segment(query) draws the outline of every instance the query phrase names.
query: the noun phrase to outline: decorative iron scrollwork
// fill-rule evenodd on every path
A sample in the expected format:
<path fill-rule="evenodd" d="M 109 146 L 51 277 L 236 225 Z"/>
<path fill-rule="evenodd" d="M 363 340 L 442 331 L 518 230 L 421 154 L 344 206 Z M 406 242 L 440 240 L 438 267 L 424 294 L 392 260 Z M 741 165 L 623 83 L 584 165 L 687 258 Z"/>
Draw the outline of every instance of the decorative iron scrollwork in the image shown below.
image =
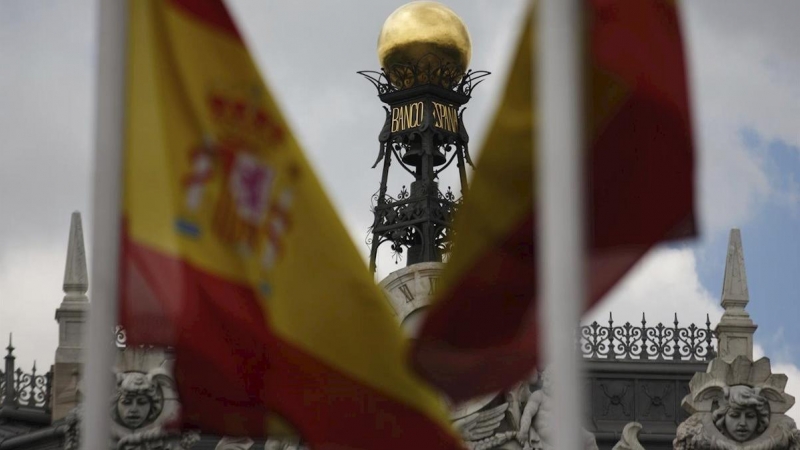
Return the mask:
<path fill-rule="evenodd" d="M 444 256 L 449 254 L 453 234 L 451 228 L 452 219 L 460 203 L 450 187 L 443 194 L 434 183 L 421 183 L 411 192 L 404 184 L 396 197 L 385 194 L 381 199 L 379 191 L 373 195 L 371 209 L 374 215 L 374 223 L 370 228 L 366 243 L 371 246 L 375 238 L 379 239 L 378 245 L 390 241 L 395 262 L 399 262 L 405 252 L 408 248 L 417 244 L 422 237 L 420 225 L 425 222 L 431 223 L 435 228 L 433 235 L 435 248 Z"/>
<path fill-rule="evenodd" d="M 388 68 L 384 68 L 380 71 L 357 71 L 373 84 L 381 95 L 423 85 L 434 85 L 469 97 L 475 88 L 491 73 L 487 71 L 475 71 L 469 70 L 465 73 L 454 64 L 443 61 L 439 56 L 432 54 L 427 54 L 413 64 L 395 64 Z"/>
<path fill-rule="evenodd" d="M 659 323 L 654 326 L 649 326 L 643 313 L 640 327 L 629 323 L 614 326 L 613 316 L 609 314 L 608 325 L 601 325 L 597 321 L 579 328 L 579 347 L 584 358 L 590 359 L 633 360 L 703 361 L 707 361 L 716 357 L 713 341 L 715 336 L 707 315 L 706 328 L 701 328 L 694 324 L 684 327 L 680 326 L 676 314 L 672 327 Z"/>
<path fill-rule="evenodd" d="M 469 136 L 465 128 L 463 113 L 473 91 L 489 73 L 485 71 L 466 71 L 435 55 L 429 54 L 410 64 L 397 64 L 374 71 L 358 72 L 376 87 L 381 101 L 386 104 L 384 124 L 379 134 L 380 147 L 373 168 L 383 165 L 379 191 L 372 199 L 373 223 L 366 241 L 370 247 L 370 270 L 375 271 L 379 245 L 390 242 L 396 263 L 405 255 L 408 264 L 443 261 L 449 252 L 452 238 L 451 222 L 458 203 L 451 190 L 445 193 L 440 192 L 437 183 L 440 174 L 456 161 L 461 185 L 461 193 L 467 192 L 466 165 L 473 165 L 468 149 Z M 394 160 L 415 180 L 394 199 L 387 192 L 389 169 Z"/>
<path fill-rule="evenodd" d="M 17 396 L 17 403 L 24 406 L 42 408 L 47 406 L 47 400 L 49 396 L 50 385 L 49 381 L 50 373 L 38 376 L 35 362 L 30 373 L 25 373 L 20 369 L 16 369 L 16 377 L 17 385 L 15 389 Z"/>
<path fill-rule="evenodd" d="M 14 347 L 9 343 L 6 358 L 6 372 L 0 370 L 0 405 L 11 405 L 15 407 L 24 407 L 49 411 L 50 407 L 50 396 L 52 384 L 52 370 L 38 375 L 35 361 L 30 372 L 28 373 L 19 368 L 15 368 L 15 357 L 13 353 Z"/>

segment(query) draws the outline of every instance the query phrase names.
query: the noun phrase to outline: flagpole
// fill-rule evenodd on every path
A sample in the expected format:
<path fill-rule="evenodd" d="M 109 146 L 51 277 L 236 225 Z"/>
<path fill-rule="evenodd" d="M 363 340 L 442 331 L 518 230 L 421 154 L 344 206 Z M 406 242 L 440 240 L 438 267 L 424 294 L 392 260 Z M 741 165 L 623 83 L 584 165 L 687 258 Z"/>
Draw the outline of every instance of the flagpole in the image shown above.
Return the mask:
<path fill-rule="evenodd" d="M 111 422 L 109 403 L 114 387 L 114 382 L 111 373 L 116 357 L 114 330 L 117 320 L 118 286 L 118 264 L 120 233 L 121 174 L 124 132 L 125 74 L 128 1 L 100 1 L 99 5 L 98 52 L 98 66 L 96 83 L 95 158 L 93 194 L 93 228 L 91 274 L 91 299 L 85 347 L 86 353 L 84 414 L 81 425 L 81 449 L 88 450 L 108 448 Z"/>
<path fill-rule="evenodd" d="M 583 449 L 582 436 L 582 378 L 580 362 L 575 353 L 575 332 L 586 297 L 586 271 L 584 267 L 584 181 L 582 159 L 583 139 L 582 116 L 582 2 L 578 0 L 540 0 L 537 29 L 537 89 L 541 122 L 536 126 L 539 154 L 537 175 L 540 198 L 538 213 L 540 224 L 538 240 L 541 288 L 544 314 L 540 315 L 540 325 L 544 331 L 544 352 L 551 376 L 554 416 L 554 449 Z"/>

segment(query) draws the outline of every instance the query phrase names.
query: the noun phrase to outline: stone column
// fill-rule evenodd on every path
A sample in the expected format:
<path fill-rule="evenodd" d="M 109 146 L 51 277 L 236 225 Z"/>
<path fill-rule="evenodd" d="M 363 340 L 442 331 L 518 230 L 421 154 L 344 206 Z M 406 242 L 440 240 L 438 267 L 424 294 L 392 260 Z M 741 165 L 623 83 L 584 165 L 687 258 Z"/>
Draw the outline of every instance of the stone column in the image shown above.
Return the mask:
<path fill-rule="evenodd" d="M 88 276 L 80 212 L 73 212 L 70 227 L 63 290 L 65 294 L 62 302 L 56 311 L 55 318 L 59 325 L 59 343 L 55 357 L 52 393 L 52 420 L 56 421 L 66 416 L 69 411 L 77 405 L 80 395 L 78 385 L 83 359 L 82 343 L 89 303 L 86 294 L 88 287 Z M 112 335 L 110 329 L 109 333 L 110 339 Z"/>
<path fill-rule="evenodd" d="M 725 311 L 715 330 L 717 334 L 719 346 L 719 357 L 729 363 L 739 356 L 744 356 L 753 361 L 753 335 L 757 327 L 753 322 L 745 308 L 749 301 L 749 297 L 740 229 L 731 229 L 721 297 L 721 303 Z"/>

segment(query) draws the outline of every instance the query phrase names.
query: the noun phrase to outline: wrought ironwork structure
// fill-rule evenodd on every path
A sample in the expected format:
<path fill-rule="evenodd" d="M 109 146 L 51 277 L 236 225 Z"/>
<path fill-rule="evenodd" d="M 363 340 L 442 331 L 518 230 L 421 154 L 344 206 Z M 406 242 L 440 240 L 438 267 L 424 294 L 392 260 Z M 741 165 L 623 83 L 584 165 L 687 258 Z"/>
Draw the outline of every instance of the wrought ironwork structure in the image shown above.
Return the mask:
<path fill-rule="evenodd" d="M 474 89 L 489 72 L 483 71 L 458 72 L 455 67 L 434 55 L 426 55 L 413 64 L 397 64 L 380 72 L 370 71 L 358 72 L 376 87 L 379 97 L 385 104 L 385 123 L 379 135 L 379 152 L 373 168 L 383 161 L 382 175 L 379 190 L 372 196 L 372 208 L 374 219 L 367 242 L 371 247 L 369 268 L 374 272 L 378 248 L 389 241 L 397 259 L 405 252 L 407 265 L 423 262 L 440 262 L 448 252 L 452 238 L 451 221 L 459 202 L 449 188 L 445 194 L 438 187 L 438 175 L 456 160 L 460 178 L 462 195 L 467 189 L 466 164 L 472 165 L 468 149 L 469 137 L 463 122 L 463 113 Z M 395 198 L 387 194 L 389 171 L 393 158 L 413 179 L 408 190 L 405 185 Z"/>
<path fill-rule="evenodd" d="M 15 367 L 15 358 L 13 354 L 14 348 L 10 337 L 9 344 L 6 348 L 5 365 L 4 370 L 0 370 L 0 408 L 9 407 L 13 409 L 24 407 L 50 412 L 50 402 L 52 383 L 52 368 L 46 373 L 38 375 L 35 361 L 29 374 Z"/>
<path fill-rule="evenodd" d="M 491 72 L 485 71 L 474 71 L 470 70 L 465 73 L 460 73 L 458 67 L 453 64 L 443 61 L 438 55 L 429 54 L 424 56 L 414 64 L 394 64 L 390 68 L 379 71 L 359 71 L 358 73 L 370 80 L 378 91 L 379 95 L 402 91 L 414 87 L 425 85 L 435 85 L 470 98 L 473 90 Z"/>
<path fill-rule="evenodd" d="M 681 401 L 689 392 L 689 382 L 695 373 L 705 371 L 709 361 L 716 357 L 716 337 L 707 314 L 705 327 L 692 324 L 681 326 L 676 314 L 671 324 L 649 324 L 644 313 L 640 322 L 617 324 L 610 313 L 606 324 L 595 322 L 577 328 L 576 343 L 584 360 L 584 391 L 587 395 L 587 427 L 595 436 L 600 449 L 612 449 L 619 440 L 620 432 L 628 422 L 637 422 L 644 425 L 638 439 L 648 449 L 671 449 L 677 426 L 689 416 L 681 406 Z"/>
<path fill-rule="evenodd" d="M 659 323 L 653 326 L 648 326 L 644 312 L 639 326 L 627 322 L 622 325 L 615 325 L 611 313 L 607 325 L 602 325 L 595 321 L 592 324 L 580 327 L 579 338 L 579 347 L 584 358 L 591 359 L 624 360 L 689 361 L 707 361 L 713 359 L 717 354 L 713 343 L 714 335 L 708 315 L 704 329 L 693 323 L 687 326 L 681 327 L 676 314 L 672 326 Z"/>

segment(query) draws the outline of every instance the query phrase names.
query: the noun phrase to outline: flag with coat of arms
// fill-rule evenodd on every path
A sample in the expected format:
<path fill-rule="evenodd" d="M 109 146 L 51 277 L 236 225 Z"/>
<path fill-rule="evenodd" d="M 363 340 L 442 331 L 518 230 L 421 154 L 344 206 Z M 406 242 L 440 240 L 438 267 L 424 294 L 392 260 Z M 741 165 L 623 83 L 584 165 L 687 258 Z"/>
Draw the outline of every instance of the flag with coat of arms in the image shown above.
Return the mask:
<path fill-rule="evenodd" d="M 257 437 L 292 429 L 314 448 L 404 449 L 413 448 L 461 448 L 460 441 L 450 426 L 444 404 L 435 392 L 414 375 L 404 358 L 407 344 L 391 311 L 335 213 L 261 77 L 233 21 L 221 0 L 129 1 L 128 50 L 120 269 L 120 319 L 129 343 L 174 347 L 176 380 L 182 406 L 181 424 L 209 433 Z"/>

